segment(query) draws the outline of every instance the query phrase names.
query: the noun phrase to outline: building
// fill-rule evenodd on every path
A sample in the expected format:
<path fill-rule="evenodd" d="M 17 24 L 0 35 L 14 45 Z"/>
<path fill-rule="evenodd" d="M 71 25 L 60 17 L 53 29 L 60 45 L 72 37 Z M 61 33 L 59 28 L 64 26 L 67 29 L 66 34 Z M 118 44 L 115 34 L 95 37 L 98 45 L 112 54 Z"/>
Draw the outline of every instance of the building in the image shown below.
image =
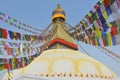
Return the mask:
<path fill-rule="evenodd" d="M 12 74 L 12 76 L 10 80 L 115 80 L 117 76 L 115 75 L 113 71 L 112 71 L 103 64 L 100 62 L 89 56 L 77 51 L 78 47 L 76 43 L 75 45 L 74 39 L 69 35 L 65 24 L 66 18 L 65 12 L 64 11 L 60 6 L 59 4 L 58 4 L 56 9 L 53 11 L 52 16 L 52 27 L 50 31 L 51 35 L 47 40 L 45 44 L 46 44 L 46 48 L 41 54 L 41 55 L 32 61 L 32 63 L 24 68 L 23 68 L 19 70 L 15 70 Z M 8 79 L 7 74 L 3 80 L 7 80 Z"/>

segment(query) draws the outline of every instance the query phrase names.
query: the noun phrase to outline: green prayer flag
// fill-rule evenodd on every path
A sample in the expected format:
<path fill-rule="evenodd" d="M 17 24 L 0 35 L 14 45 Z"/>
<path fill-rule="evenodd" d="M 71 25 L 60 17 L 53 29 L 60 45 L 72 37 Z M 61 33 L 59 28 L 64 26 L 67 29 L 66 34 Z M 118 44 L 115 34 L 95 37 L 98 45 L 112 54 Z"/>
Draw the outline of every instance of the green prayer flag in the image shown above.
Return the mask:
<path fill-rule="evenodd" d="M 100 0 L 99 2 L 98 0 L 97 5 L 99 5 L 100 7 L 101 4 Z"/>
<path fill-rule="evenodd" d="M 95 14 L 94 13 L 91 17 L 92 22 L 96 21 L 95 20 L 95 16 L 94 18 Z"/>
<path fill-rule="evenodd" d="M 4 67 L 3 59 L 0 59 L 0 70 L 6 69 Z"/>
<path fill-rule="evenodd" d="M 6 69 L 4 67 L 4 64 L 0 64 L 0 70 Z"/>
<path fill-rule="evenodd" d="M 118 26 L 118 34 L 120 34 L 120 23 Z"/>
<path fill-rule="evenodd" d="M 3 15 L 2 11 L 1 13 L 0 11 L 0 15 Z"/>
<path fill-rule="evenodd" d="M 110 4 L 111 4 L 116 0 L 110 0 Z"/>
<path fill-rule="evenodd" d="M 28 35 L 25 35 L 25 40 L 28 41 Z"/>
<path fill-rule="evenodd" d="M 111 22 L 112 26 L 116 26 L 117 24 L 115 22 Z"/>
<path fill-rule="evenodd" d="M 2 38 L 2 29 L 0 27 L 0 38 Z"/>
<path fill-rule="evenodd" d="M 0 45 L 3 45 L 3 41 L 0 41 Z"/>
<path fill-rule="evenodd" d="M 108 41 L 107 34 L 105 34 L 104 38 L 106 42 L 107 47 L 108 45 Z"/>

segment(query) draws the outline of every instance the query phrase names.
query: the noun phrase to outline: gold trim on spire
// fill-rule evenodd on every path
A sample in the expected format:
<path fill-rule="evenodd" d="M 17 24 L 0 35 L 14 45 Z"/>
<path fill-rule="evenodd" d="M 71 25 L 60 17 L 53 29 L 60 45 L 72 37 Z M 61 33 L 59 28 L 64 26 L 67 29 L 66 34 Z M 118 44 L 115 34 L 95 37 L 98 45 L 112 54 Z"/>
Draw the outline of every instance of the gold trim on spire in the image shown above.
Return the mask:
<path fill-rule="evenodd" d="M 65 12 L 64 11 L 61 7 L 59 3 L 54 11 L 53 10 L 52 17 L 52 21 L 54 21 L 54 19 L 59 18 L 64 18 L 62 19 L 66 20 Z"/>

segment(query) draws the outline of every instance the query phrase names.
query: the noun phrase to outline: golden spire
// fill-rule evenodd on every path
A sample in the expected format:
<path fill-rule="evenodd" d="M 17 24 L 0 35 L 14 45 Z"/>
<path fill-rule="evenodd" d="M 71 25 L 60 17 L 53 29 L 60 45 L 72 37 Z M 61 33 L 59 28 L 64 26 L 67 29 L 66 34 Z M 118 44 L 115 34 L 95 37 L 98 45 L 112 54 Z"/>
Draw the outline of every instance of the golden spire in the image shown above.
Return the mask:
<path fill-rule="evenodd" d="M 60 5 L 59 3 L 54 11 L 53 10 L 52 17 L 52 21 L 54 21 L 54 19 L 59 18 L 64 18 L 62 19 L 66 20 L 65 12 L 64 11 L 60 6 Z"/>
<path fill-rule="evenodd" d="M 56 8 L 52 13 L 52 19 L 53 23 L 52 28 L 52 32 L 54 32 L 54 34 L 51 38 L 48 46 L 48 48 L 52 49 L 50 48 L 58 49 L 62 48 L 71 49 L 77 50 L 78 48 L 76 44 L 74 44 L 74 40 L 73 39 L 68 33 L 66 27 L 65 21 L 66 19 L 65 12 L 60 6 L 60 4 L 58 4 Z"/>

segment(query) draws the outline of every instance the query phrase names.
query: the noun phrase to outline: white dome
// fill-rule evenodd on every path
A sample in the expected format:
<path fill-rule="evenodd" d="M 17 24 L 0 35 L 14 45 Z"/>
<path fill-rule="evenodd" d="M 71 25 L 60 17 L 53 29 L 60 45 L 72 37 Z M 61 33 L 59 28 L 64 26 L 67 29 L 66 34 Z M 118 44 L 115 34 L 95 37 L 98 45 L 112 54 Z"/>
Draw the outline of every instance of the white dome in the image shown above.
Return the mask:
<path fill-rule="evenodd" d="M 54 77 L 61 78 L 67 78 L 68 80 L 72 79 L 70 80 L 75 79 L 72 77 L 79 78 L 77 79 L 82 78 L 89 78 L 84 80 L 89 80 L 94 78 L 96 80 L 101 80 L 112 79 L 116 78 L 116 75 L 109 69 L 103 64 L 96 60 L 91 57 L 88 56 L 77 51 L 66 49 L 51 49 L 53 50 L 48 50 L 43 52 L 38 58 L 34 59 L 31 64 L 24 68 L 20 70 L 20 74 L 17 75 L 21 75 L 25 74 L 29 75 L 33 75 L 37 76 L 35 75 L 42 77 L 47 78 L 51 80 L 53 80 L 50 78 L 56 78 Z M 16 72 L 13 73 L 16 74 Z"/>

